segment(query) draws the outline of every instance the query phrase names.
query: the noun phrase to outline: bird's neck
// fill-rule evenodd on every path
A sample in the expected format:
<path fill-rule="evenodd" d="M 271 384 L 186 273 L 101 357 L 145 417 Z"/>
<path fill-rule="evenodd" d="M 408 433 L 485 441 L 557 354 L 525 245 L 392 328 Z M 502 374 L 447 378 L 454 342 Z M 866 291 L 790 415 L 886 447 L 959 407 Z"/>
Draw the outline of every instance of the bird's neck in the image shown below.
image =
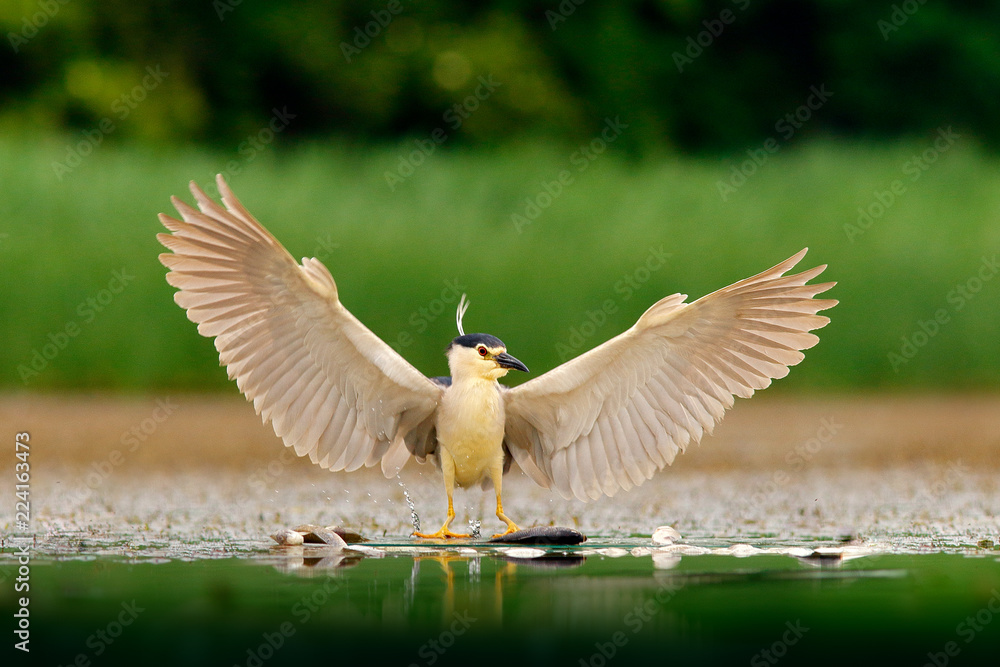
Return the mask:
<path fill-rule="evenodd" d="M 452 384 L 444 396 L 442 408 L 443 412 L 454 417 L 457 424 L 462 424 L 478 429 L 485 425 L 494 425 L 503 420 L 503 408 L 499 383 L 495 380 L 478 376 L 453 378 Z"/>
<path fill-rule="evenodd" d="M 466 390 L 482 388 L 494 388 L 499 385 L 496 379 L 484 377 L 478 374 L 473 374 L 453 373 L 452 378 L 452 387 L 457 389 Z"/>

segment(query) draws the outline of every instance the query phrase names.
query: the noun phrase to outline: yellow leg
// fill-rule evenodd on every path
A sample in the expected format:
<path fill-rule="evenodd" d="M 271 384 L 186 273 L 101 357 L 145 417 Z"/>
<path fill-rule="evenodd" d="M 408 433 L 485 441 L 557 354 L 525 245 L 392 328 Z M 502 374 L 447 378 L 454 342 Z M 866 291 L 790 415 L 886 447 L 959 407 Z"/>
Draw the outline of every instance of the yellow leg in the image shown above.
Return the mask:
<path fill-rule="evenodd" d="M 453 506 L 453 498 L 454 478 L 455 470 L 454 461 L 445 449 L 441 448 L 439 454 L 441 458 L 442 470 L 448 502 L 447 518 L 441 528 L 436 532 L 430 534 L 415 532 L 414 536 L 426 539 L 459 538 L 468 538 L 469 534 L 461 534 L 450 531 L 449 527 L 456 515 Z"/>
<path fill-rule="evenodd" d="M 491 467 L 491 478 L 495 487 L 497 504 L 496 516 L 501 520 L 506 523 L 507 527 L 503 533 L 499 533 L 493 536 L 494 538 L 508 535 L 519 530 L 518 526 L 505 515 L 503 509 L 501 495 L 501 485 L 503 470 L 503 461 L 501 456 L 499 464 Z"/>

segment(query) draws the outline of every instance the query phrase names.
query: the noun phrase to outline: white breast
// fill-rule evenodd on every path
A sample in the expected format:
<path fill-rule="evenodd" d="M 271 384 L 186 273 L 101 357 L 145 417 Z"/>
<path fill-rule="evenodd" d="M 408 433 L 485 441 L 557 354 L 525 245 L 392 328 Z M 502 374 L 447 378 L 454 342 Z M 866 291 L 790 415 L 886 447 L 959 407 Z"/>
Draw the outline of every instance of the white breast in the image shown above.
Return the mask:
<path fill-rule="evenodd" d="M 453 384 L 444 394 L 437 418 L 437 434 L 439 442 L 455 460 L 455 482 L 465 488 L 480 482 L 490 466 L 503 461 L 504 412 L 499 386 L 495 381 L 478 380 Z"/>

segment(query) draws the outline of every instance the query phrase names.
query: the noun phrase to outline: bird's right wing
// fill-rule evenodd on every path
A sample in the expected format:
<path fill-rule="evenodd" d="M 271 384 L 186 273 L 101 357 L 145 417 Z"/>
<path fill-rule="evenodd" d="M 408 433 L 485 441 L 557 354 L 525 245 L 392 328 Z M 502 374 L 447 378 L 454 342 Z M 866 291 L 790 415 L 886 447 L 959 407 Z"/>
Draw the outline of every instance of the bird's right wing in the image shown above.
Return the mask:
<path fill-rule="evenodd" d="M 425 427 L 436 410 L 442 390 L 363 325 L 339 301 L 336 285 L 327 268 L 317 259 L 305 258 L 300 266 L 278 241 L 243 207 L 219 175 L 218 184 L 225 210 L 191 182 L 191 189 L 201 210 L 195 210 L 177 198 L 171 199 L 184 221 L 161 214 L 160 220 L 173 234 L 159 234 L 157 239 L 173 253 L 160 254 L 160 261 L 170 269 L 166 280 L 179 289 L 174 298 L 205 337 L 214 337 L 220 360 L 265 422 L 271 421 L 276 434 L 299 455 L 331 470 L 352 470 L 382 462 L 385 475 L 392 476 L 408 457 L 405 439 Z"/>
<path fill-rule="evenodd" d="M 681 293 L 669 296 L 650 307 L 630 330 L 539 377 L 505 392 L 506 445 L 519 466 L 541 486 L 553 486 L 566 498 L 593 499 L 639 485 L 673 460 L 676 454 L 711 430 L 738 396 L 747 397 L 787 374 L 790 367 L 804 359 L 801 350 L 814 346 L 819 338 L 808 331 L 825 326 L 830 319 L 816 314 L 838 302 L 813 298 L 835 284 L 806 284 L 825 269 L 824 265 L 793 275 L 784 275 L 803 258 L 805 250 L 774 267 L 688 304 Z"/>

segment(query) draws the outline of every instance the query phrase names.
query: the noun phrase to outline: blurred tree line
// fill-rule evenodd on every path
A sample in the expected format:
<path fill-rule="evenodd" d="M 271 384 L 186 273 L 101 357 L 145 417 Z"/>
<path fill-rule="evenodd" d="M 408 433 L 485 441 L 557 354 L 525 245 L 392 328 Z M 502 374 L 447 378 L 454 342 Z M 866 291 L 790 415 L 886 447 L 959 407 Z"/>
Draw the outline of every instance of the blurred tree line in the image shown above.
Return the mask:
<path fill-rule="evenodd" d="M 775 133 L 775 125 L 806 103 L 812 87 L 825 86 L 832 101 L 794 129 L 803 134 L 889 139 L 953 124 L 995 150 L 1000 144 L 1000 3 L 970 1 L 768 0 L 497 0 L 474 3 L 440 0 L 306 2 L 302 0 L 0 0 L 0 125 L 14 132 L 31 130 L 84 132 L 108 118 L 118 121 L 113 140 L 216 143 L 230 147 L 267 126 L 277 111 L 295 115 L 287 135 L 367 142 L 430 137 L 438 127 L 455 134 L 454 143 L 495 144 L 549 138 L 570 142 L 594 137 L 608 117 L 620 116 L 631 128 L 621 142 L 632 152 L 739 150 Z"/>

